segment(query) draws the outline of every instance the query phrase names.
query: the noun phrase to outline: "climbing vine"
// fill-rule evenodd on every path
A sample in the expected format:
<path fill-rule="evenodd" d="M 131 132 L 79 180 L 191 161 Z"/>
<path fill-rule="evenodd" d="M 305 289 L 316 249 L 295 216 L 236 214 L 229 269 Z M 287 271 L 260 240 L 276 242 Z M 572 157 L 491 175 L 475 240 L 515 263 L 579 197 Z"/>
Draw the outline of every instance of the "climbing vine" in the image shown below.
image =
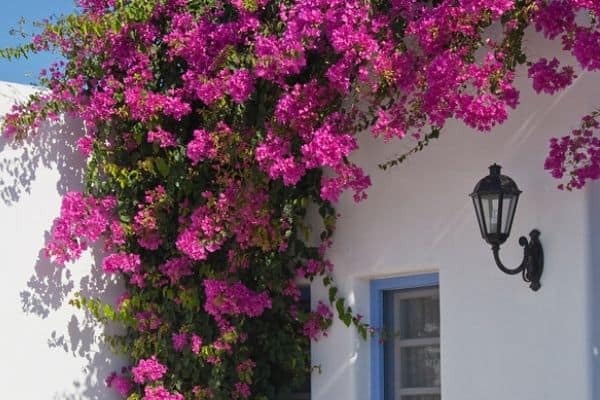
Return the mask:
<path fill-rule="evenodd" d="M 514 86 L 515 68 L 526 63 L 535 91 L 552 94 L 572 83 L 576 70 L 553 59 L 530 60 L 522 49 L 526 28 L 531 27 L 551 39 L 559 38 L 584 70 L 600 70 L 600 3 L 593 0 L 143 0 L 78 0 L 78 12 L 43 24 L 43 31 L 22 47 L 0 50 L 0 56 L 11 59 L 46 50 L 58 51 L 65 59 L 40 74 L 40 83 L 47 88 L 13 109 L 4 119 L 4 134 L 18 140 L 35 133 L 42 123 L 70 114 L 84 121 L 86 130 L 75 144 L 87 159 L 84 191 L 66 194 L 45 253 L 60 266 L 77 259 L 91 244 L 102 241 L 106 251 L 101 270 L 124 277 L 127 290 L 114 305 L 76 295 L 71 304 L 88 309 L 99 321 L 122 324 L 125 333 L 105 338 L 115 351 L 129 356 L 132 367 L 110 376 L 106 384 L 128 399 L 285 399 L 311 372 L 308 344 L 326 334 L 335 314 L 365 338 L 373 331 L 349 306 L 334 283 L 333 266 L 327 258 L 338 216 L 333 205 L 348 190 L 357 202 L 364 199 L 371 180 L 350 157 L 358 148 L 357 136 L 366 131 L 387 141 L 401 139 L 415 143 L 411 151 L 380 165 L 384 169 L 398 164 L 442 134 L 446 121 L 455 117 L 476 130 L 487 131 L 507 120 L 508 110 L 519 105 L 519 92 Z M 546 166 L 556 178 L 567 177 L 565 188 L 573 190 L 600 176 L 598 112 L 591 112 L 573 134 L 552 141 Z M 321 281 L 330 292 L 313 311 L 301 308 L 300 278 Z M 313 207 L 321 218 L 309 226 L 307 214 Z M 494 39 L 488 37 L 493 25 L 503 28 Z"/>

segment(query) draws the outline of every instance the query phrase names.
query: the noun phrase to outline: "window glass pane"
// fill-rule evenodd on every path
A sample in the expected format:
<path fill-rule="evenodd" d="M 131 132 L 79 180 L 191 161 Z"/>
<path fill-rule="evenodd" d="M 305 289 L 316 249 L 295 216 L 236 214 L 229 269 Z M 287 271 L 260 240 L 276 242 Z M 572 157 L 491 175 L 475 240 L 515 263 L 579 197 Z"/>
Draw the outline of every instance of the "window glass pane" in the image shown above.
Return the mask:
<path fill-rule="evenodd" d="M 398 304 L 398 320 L 400 339 L 424 338 L 439 337 L 440 327 L 439 301 L 437 293 L 432 293 L 430 296 L 424 297 L 405 299 L 399 299 Z"/>
<path fill-rule="evenodd" d="M 439 345 L 429 345 L 431 346 L 407 347 L 402 347 L 400 351 L 400 358 L 401 382 L 403 388 L 436 387 L 440 387 L 440 350 Z"/>
<path fill-rule="evenodd" d="M 440 380 L 440 347 L 439 343 L 440 329 L 439 291 L 437 287 L 414 289 L 392 290 L 383 292 L 383 312 L 384 340 L 383 362 L 384 400 L 439 400 Z"/>
<path fill-rule="evenodd" d="M 306 312 L 310 312 L 311 310 L 311 287 L 308 285 L 301 285 L 300 287 L 299 285 L 300 293 L 299 306 L 302 311 Z"/>

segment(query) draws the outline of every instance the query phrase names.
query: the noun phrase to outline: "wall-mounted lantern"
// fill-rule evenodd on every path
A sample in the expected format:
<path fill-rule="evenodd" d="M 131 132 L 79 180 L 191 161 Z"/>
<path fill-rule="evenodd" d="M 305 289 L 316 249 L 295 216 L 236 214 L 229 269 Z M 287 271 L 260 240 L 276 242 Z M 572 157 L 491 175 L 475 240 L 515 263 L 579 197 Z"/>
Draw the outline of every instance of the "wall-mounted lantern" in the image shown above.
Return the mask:
<path fill-rule="evenodd" d="M 495 261 L 500 270 L 511 275 L 521 273 L 524 280 L 529 283 L 532 290 L 536 291 L 541 287 L 540 280 L 543 270 L 543 250 L 539 240 L 540 232 L 535 229 L 531 231 L 529 240 L 523 236 L 519 238 L 519 243 L 524 249 L 524 258 L 520 265 L 513 269 L 506 268 L 500 260 L 499 253 L 500 245 L 504 243 L 509 237 L 519 197 L 521 193 L 514 181 L 510 177 L 500 174 L 501 169 L 500 165 L 495 164 L 489 167 L 490 174 L 479 181 L 470 195 L 473 201 L 479 225 L 483 239 L 491 245 Z"/>

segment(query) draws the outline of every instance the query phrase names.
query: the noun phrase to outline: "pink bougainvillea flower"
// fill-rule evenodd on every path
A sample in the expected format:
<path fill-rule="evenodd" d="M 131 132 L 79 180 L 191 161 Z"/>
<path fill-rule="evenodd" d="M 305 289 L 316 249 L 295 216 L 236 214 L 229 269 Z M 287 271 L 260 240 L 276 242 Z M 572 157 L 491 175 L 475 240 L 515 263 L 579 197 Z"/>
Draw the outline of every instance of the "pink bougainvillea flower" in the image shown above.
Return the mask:
<path fill-rule="evenodd" d="M 162 364 L 157 360 L 155 356 L 148 359 L 144 359 L 140 360 L 136 366 L 132 368 L 131 372 L 136 383 L 141 384 L 158 380 L 162 378 L 167 371 L 167 367 Z"/>

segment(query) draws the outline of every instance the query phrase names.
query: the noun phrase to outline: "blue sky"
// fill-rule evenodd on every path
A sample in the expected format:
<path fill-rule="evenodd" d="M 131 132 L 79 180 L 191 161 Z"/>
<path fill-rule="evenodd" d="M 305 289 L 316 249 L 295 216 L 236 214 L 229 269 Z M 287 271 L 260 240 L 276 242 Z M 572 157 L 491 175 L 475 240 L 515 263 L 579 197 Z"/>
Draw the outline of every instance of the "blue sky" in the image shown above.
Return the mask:
<path fill-rule="evenodd" d="M 75 8 L 74 4 L 74 0 L 2 0 L 2 4 L 0 12 L 0 48 L 11 47 L 23 42 L 23 39 L 9 35 L 11 28 L 17 28 L 20 17 L 24 17 L 26 21 L 25 32 L 33 32 L 32 22 L 41 20 L 53 15 L 59 15 L 73 12 Z M 8 62 L 5 60 L 0 60 L 0 81 L 6 81 L 24 83 L 35 83 L 40 70 L 48 66 L 54 61 L 58 59 L 57 54 L 40 54 L 28 59 L 21 59 Z"/>

